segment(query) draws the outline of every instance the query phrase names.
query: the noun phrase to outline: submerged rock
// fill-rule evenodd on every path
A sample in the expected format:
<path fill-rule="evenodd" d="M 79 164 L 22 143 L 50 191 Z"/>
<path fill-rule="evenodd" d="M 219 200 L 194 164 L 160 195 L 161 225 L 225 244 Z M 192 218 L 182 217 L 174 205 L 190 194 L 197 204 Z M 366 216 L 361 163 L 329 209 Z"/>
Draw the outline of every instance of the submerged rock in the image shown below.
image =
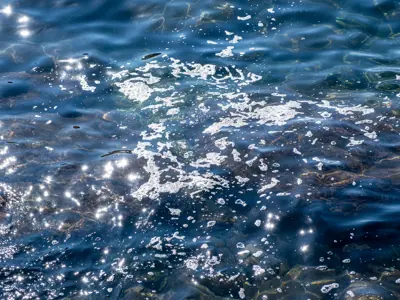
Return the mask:
<path fill-rule="evenodd" d="M 340 296 L 340 300 L 394 300 L 399 299 L 394 293 L 387 289 L 379 285 L 367 282 L 357 282 L 350 285 Z"/>

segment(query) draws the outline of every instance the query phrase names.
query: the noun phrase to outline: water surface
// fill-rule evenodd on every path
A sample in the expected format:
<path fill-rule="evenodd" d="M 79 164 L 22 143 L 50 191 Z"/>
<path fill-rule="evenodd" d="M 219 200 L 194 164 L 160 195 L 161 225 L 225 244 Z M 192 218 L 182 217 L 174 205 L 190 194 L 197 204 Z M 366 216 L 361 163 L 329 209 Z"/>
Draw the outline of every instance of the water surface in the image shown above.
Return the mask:
<path fill-rule="evenodd" d="M 294 0 L 206 1 L 17 0 L 2 2 L 0 15 L 0 299 L 357 299 L 362 295 L 379 295 L 384 299 L 396 299 L 400 296 L 399 231 L 400 145 L 399 126 L 400 106 L 400 2 L 391 0 Z"/>

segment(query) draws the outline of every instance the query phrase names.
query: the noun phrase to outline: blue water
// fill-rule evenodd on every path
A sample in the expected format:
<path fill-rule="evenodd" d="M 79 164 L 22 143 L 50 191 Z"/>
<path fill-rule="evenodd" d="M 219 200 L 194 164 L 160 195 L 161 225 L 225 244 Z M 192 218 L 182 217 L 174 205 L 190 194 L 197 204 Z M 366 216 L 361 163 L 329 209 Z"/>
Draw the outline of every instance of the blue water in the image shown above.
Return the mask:
<path fill-rule="evenodd" d="M 392 0 L 293 0 L 207 1 L 15 0 L 0 3 L 0 299 L 172 299 L 400 299 L 400 129 L 400 2 Z"/>

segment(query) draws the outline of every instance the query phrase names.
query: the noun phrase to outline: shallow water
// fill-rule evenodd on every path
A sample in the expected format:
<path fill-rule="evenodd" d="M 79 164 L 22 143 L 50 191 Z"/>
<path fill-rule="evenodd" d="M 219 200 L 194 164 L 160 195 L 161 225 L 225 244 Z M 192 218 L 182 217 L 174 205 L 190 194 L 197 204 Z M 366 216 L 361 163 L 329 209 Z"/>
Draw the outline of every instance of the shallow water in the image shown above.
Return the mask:
<path fill-rule="evenodd" d="M 400 294 L 400 198 L 400 130 L 400 2 L 391 0 L 333 0 L 201 1 L 22 0 L 2 2 L 0 14 L 0 299 L 356 299 L 361 295 L 379 295 L 385 299 L 397 299 Z"/>

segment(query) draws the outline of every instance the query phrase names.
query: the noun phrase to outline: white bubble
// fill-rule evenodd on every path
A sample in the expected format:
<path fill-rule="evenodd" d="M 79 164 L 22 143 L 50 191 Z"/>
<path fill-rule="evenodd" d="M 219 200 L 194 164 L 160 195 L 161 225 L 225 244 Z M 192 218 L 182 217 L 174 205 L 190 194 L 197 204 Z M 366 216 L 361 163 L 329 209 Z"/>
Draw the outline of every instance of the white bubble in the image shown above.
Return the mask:
<path fill-rule="evenodd" d="M 321 288 L 321 292 L 327 294 L 325 293 L 329 293 L 332 289 L 335 289 L 339 287 L 339 284 L 337 283 L 333 283 L 331 284 L 325 285 Z"/>

